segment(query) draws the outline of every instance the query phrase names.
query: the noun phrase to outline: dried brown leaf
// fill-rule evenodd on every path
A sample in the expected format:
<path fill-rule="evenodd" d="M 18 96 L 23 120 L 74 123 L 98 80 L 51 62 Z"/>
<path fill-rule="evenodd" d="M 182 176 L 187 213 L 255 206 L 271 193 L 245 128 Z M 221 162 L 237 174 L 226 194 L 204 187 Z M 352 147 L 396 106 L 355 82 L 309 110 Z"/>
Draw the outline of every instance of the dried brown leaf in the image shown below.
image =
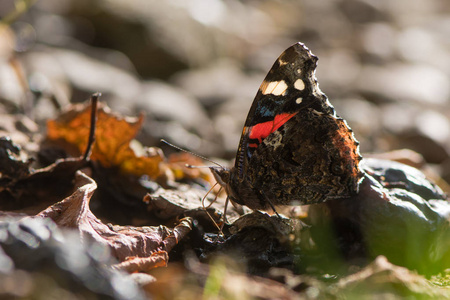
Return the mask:
<path fill-rule="evenodd" d="M 31 159 L 25 160 L 22 158 L 23 154 L 20 148 L 7 138 L 0 138 L 0 197 L 3 201 L 0 204 L 0 209 L 7 211 L 13 210 L 33 215 L 49 205 L 58 201 L 69 193 L 74 185 L 72 183 L 75 172 L 85 166 L 86 162 L 82 157 L 74 158 L 59 159 L 54 163 L 44 168 L 35 170 L 30 167 Z"/>
<path fill-rule="evenodd" d="M 112 250 L 112 255 L 120 261 L 124 261 L 129 257 L 148 257 L 160 251 L 170 251 L 173 246 L 190 231 L 192 224 L 192 219 L 188 218 L 183 219 L 176 229 L 172 230 L 164 226 L 146 227 L 119 226 L 107 225 L 97 218 L 89 209 L 89 202 L 97 186 L 93 180 L 78 170 L 75 176 L 75 185 L 78 187 L 73 194 L 62 201 L 51 206 L 37 215 L 37 217 L 50 217 L 58 226 L 74 228 L 78 230 L 83 238 L 89 237 L 102 244 L 106 244 Z"/>
<path fill-rule="evenodd" d="M 113 266 L 115 269 L 122 270 L 126 271 L 130 273 L 137 272 L 147 272 L 154 268 L 161 267 L 166 267 L 169 258 L 167 251 L 157 251 L 159 252 L 152 253 L 150 257 L 129 257 L 124 261 L 120 263 Z"/>
<path fill-rule="evenodd" d="M 179 241 L 183 239 L 192 229 L 192 219 L 188 218 L 185 218 L 180 220 L 179 224 L 173 229 L 170 235 L 165 238 L 163 242 L 164 246 L 164 249 L 168 252 L 176 245 L 177 245 Z"/>

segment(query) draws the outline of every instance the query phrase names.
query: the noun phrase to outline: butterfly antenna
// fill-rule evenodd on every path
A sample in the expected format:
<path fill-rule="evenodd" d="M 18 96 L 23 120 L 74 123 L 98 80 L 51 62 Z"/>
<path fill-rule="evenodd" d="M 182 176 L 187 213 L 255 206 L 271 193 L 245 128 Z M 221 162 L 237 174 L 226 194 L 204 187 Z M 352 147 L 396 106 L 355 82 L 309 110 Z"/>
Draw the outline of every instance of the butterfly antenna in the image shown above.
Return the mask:
<path fill-rule="evenodd" d="M 185 164 L 185 167 L 193 169 L 209 168 L 209 166 L 197 166 L 189 164 Z"/>
<path fill-rule="evenodd" d="M 212 163 L 222 168 L 224 167 L 218 163 L 211 160 L 205 157 L 187 150 L 177 146 L 163 139 L 161 139 L 161 143 L 162 142 L 176 149 L 190 154 L 200 158 L 204 160 Z M 190 168 L 194 167 L 195 166 L 188 165 L 186 166 Z"/>

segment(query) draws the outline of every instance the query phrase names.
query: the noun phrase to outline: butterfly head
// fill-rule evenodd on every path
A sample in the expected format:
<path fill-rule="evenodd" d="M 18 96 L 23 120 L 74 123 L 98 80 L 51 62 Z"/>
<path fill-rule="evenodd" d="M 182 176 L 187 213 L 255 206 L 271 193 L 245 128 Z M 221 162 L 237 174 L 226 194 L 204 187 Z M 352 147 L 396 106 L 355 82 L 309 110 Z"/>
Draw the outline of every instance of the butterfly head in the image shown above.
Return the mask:
<path fill-rule="evenodd" d="M 209 167 L 214 177 L 219 185 L 226 189 L 230 182 L 230 178 L 231 174 L 230 169 L 224 167 L 220 167 L 212 166 L 210 167 Z"/>
<path fill-rule="evenodd" d="M 215 167 L 209 167 L 214 177 L 219 185 L 224 188 L 230 200 L 231 200 L 236 203 L 242 204 L 246 204 L 241 202 L 237 196 L 236 192 L 233 190 L 231 182 L 233 181 L 233 177 L 235 173 L 234 171 L 233 173 L 234 168 L 231 169 L 223 167 L 217 167 L 213 166 Z"/>

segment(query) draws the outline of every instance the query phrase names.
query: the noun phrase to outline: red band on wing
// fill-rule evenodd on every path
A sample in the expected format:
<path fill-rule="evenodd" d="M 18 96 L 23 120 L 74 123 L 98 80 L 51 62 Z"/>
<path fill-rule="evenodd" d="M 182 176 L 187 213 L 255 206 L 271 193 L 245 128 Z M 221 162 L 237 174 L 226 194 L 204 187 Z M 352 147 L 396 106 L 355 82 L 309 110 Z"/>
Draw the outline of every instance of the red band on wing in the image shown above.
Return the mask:
<path fill-rule="evenodd" d="M 261 123 L 255 125 L 250 128 L 249 138 L 252 139 L 258 139 L 259 143 L 261 143 L 263 139 L 275 131 L 284 124 L 291 118 L 297 114 L 297 112 L 291 114 L 287 113 L 280 114 L 275 116 L 274 120 Z"/>

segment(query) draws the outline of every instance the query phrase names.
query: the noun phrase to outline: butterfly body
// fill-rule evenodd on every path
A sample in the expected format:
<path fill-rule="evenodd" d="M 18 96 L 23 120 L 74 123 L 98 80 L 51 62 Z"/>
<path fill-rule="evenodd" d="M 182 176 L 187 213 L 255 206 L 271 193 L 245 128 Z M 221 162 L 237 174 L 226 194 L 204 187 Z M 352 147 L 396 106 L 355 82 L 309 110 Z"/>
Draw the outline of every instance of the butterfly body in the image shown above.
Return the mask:
<path fill-rule="evenodd" d="M 260 87 L 247 117 L 241 137 L 234 167 L 230 169 L 213 167 L 211 169 L 219 184 L 224 187 L 230 200 L 254 209 L 267 209 L 277 205 L 306 204 L 318 203 L 334 198 L 346 198 L 356 193 L 362 177 L 358 164 L 361 159 L 358 148 L 358 144 L 351 130 L 343 119 L 336 116 L 335 111 L 325 95 L 319 89 L 315 74 L 318 59 L 302 43 L 297 43 L 281 54 L 267 75 Z"/>

